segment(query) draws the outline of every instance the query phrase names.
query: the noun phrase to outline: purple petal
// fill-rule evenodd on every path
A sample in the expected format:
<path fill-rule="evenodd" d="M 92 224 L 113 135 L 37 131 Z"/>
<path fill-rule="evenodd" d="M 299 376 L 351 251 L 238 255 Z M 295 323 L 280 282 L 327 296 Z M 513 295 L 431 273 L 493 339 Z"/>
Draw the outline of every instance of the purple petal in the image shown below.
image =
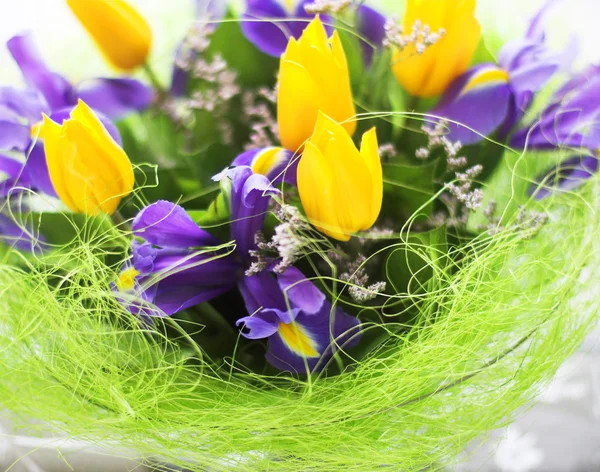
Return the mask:
<path fill-rule="evenodd" d="M 167 201 L 159 201 L 146 207 L 140 211 L 134 220 L 132 226 L 135 235 L 155 245 L 168 248 L 185 248 L 211 246 L 219 245 L 219 241 L 196 224 L 182 207 Z"/>
<path fill-rule="evenodd" d="M 0 87 L 0 106 L 8 109 L 12 111 L 18 116 L 27 120 L 30 124 L 34 124 L 42 120 L 42 113 L 49 113 L 50 111 L 45 99 L 37 92 L 31 90 L 21 89 L 5 86 L 7 87 Z"/>
<path fill-rule="evenodd" d="M 325 367 L 330 358 L 340 349 L 346 349 L 358 344 L 360 337 L 360 331 L 358 319 L 345 314 L 340 308 L 333 310 L 328 302 L 317 315 L 308 315 L 300 313 L 294 321 L 300 336 L 296 336 L 292 326 L 286 331 L 279 330 L 277 334 L 270 337 L 266 359 L 273 366 L 283 371 L 303 374 L 309 372 L 320 370 Z M 314 352 L 298 350 L 299 344 L 309 345 Z M 304 338 L 302 344 L 297 342 L 298 337 Z"/>
<path fill-rule="evenodd" d="M 242 332 L 243 336 L 249 339 L 262 339 L 267 338 L 276 333 L 279 327 L 280 320 L 276 312 L 271 310 L 267 310 L 250 316 L 244 317 L 236 321 L 236 326 L 244 325 L 245 331 Z"/>
<path fill-rule="evenodd" d="M 33 228 L 26 229 L 22 227 L 10 217 L 5 215 L 0 214 L 0 243 L 25 251 L 36 252 L 40 251 L 42 248 L 43 238 L 40 236 L 35 234 Z"/>
<path fill-rule="evenodd" d="M 170 95 L 174 97 L 184 97 L 187 93 L 190 72 L 180 67 L 179 63 L 188 60 L 190 56 L 197 56 L 186 46 L 185 42 L 181 42 L 178 46 L 175 53 L 175 58 L 173 67 L 171 80 Z"/>
<path fill-rule="evenodd" d="M 232 215 L 231 232 L 232 239 L 236 241 L 237 251 L 242 257 L 248 257 L 248 251 L 255 248 L 255 235 L 263 226 L 271 196 L 278 194 L 277 190 L 272 187 L 267 177 L 259 174 L 254 174 L 249 167 L 236 167 L 226 171 L 226 177 L 231 183 L 231 211 Z"/>
<path fill-rule="evenodd" d="M 586 181 L 597 173 L 598 169 L 598 157 L 589 155 L 574 156 L 562 162 L 545 172 L 542 176 L 537 179 L 537 183 L 531 185 L 529 189 L 529 196 L 533 195 L 536 200 L 541 200 L 551 195 L 555 192 L 562 192 L 571 191 L 583 185 Z"/>
<path fill-rule="evenodd" d="M 240 267 L 232 257 L 228 256 L 213 259 L 214 254 L 196 254 L 192 251 L 181 249 L 161 249 L 155 248 L 149 243 L 142 244 L 134 242 L 132 246 L 132 259 L 125 265 L 135 268 L 139 273 L 135 281 L 135 289 L 138 297 L 148 302 L 152 303 L 166 314 L 171 315 L 185 309 L 213 298 L 232 289 L 235 285 L 236 273 Z M 130 301 L 123 299 L 125 304 L 131 310 Z"/>
<path fill-rule="evenodd" d="M 471 128 L 484 136 L 489 136 L 504 122 L 507 116 L 512 95 L 510 88 L 505 81 L 496 80 L 480 83 L 474 86 L 470 87 L 474 80 L 478 80 L 479 74 L 485 74 L 491 67 L 478 69 L 477 74 L 469 73 L 469 81 L 459 77 L 458 83 L 464 86 L 459 93 L 456 86 L 451 86 L 448 93 L 448 97 L 444 96 L 439 106 L 430 113 L 459 123 L 464 126 L 449 123 L 450 133 L 449 139 L 453 141 L 460 141 L 464 144 L 470 144 L 478 142 L 483 138 L 478 134 L 466 128 Z"/>
<path fill-rule="evenodd" d="M 361 40 L 361 46 L 363 50 L 364 59 L 366 64 L 371 64 L 374 49 L 382 47 L 385 36 L 385 29 L 386 17 L 372 8 L 362 4 L 357 8 L 357 22 L 358 32 L 367 42 Z"/>
<path fill-rule="evenodd" d="M 23 163 L 16 160 L 7 156 L 0 155 L 0 174 L 6 174 L 6 177 L 10 179 L 16 179 L 22 174 L 23 170 Z"/>
<path fill-rule="evenodd" d="M 25 149 L 30 138 L 30 127 L 24 123 L 22 118 L 13 111 L 5 107 L 0 104 L 0 149 L 5 150 L 23 150 Z"/>
<path fill-rule="evenodd" d="M 159 284 L 156 290 L 156 294 L 152 303 L 162 310 L 166 315 L 171 315 L 191 307 L 210 300 L 232 289 L 234 286 L 208 287 L 201 289 L 197 287 L 175 286 L 170 286 L 166 289 L 164 284 Z"/>
<path fill-rule="evenodd" d="M 50 196 L 58 198 L 50 178 L 43 145 L 40 141 L 32 147 L 24 167 L 24 172 L 26 173 L 32 189 L 35 190 L 40 191 Z"/>
<path fill-rule="evenodd" d="M 304 9 L 305 4 L 313 2 L 309 0 L 302 0 L 293 14 L 288 13 L 283 6 L 274 0 L 247 0 L 247 8 L 243 16 L 246 21 L 242 21 L 242 30 L 247 39 L 263 52 L 274 57 L 279 57 L 285 50 L 290 37 L 299 38 L 309 22 L 301 19 L 311 20 L 314 16 L 307 14 Z M 281 21 L 293 17 L 299 20 Z M 269 19 L 277 21 L 268 22 Z"/>
<path fill-rule="evenodd" d="M 559 65 L 551 60 L 534 62 L 518 68 L 512 71 L 510 77 L 510 85 L 517 97 L 521 97 L 528 92 L 537 92 L 549 81 L 559 68 Z M 518 100 L 518 105 L 520 108 L 530 104 L 520 103 L 524 100 Z"/>
<path fill-rule="evenodd" d="M 25 187 L 27 188 L 31 185 L 27 174 L 24 170 L 24 164 L 7 156 L 0 155 L 0 198 L 5 198 L 12 192 L 15 187 Z"/>
<path fill-rule="evenodd" d="M 253 172 L 260 170 L 262 175 L 265 175 L 271 181 L 274 186 L 284 182 L 295 186 L 297 181 L 297 169 L 299 161 L 299 157 L 294 152 L 278 147 L 269 147 L 247 151 L 241 154 L 234 159 L 231 166 L 248 166 L 252 168 Z M 277 155 L 269 157 L 270 167 L 265 171 L 264 166 L 261 160 L 267 154 L 273 153 Z"/>
<path fill-rule="evenodd" d="M 292 306 L 299 308 L 306 314 L 315 314 L 321 309 L 326 300 L 325 296 L 314 283 L 306 278 L 301 271 L 294 267 L 290 267 L 282 274 L 277 274 L 277 279 L 280 289 L 288 298 Z"/>
<path fill-rule="evenodd" d="M 76 88 L 75 94 L 95 110 L 100 112 L 111 119 L 117 120 L 133 112 L 145 110 L 152 103 L 154 96 L 153 89 L 135 79 L 125 78 L 100 78 L 83 81 L 79 83 Z"/>
<path fill-rule="evenodd" d="M 513 137 L 511 142 L 512 146 L 522 148 L 527 144 L 529 148 L 544 149 L 550 149 L 557 146 L 600 148 L 600 77 L 592 77 L 587 82 L 576 76 L 568 89 L 560 90 L 558 97 L 566 103 L 553 103 L 542 114 L 541 119 L 530 127 L 518 131 Z M 574 84 L 580 85 L 575 89 Z"/>
<path fill-rule="evenodd" d="M 257 313 L 267 309 L 272 310 L 277 313 L 280 320 L 288 323 L 294 319 L 298 310 L 289 312 L 286 301 L 274 275 L 266 270 L 255 275 L 243 277 L 239 282 L 238 286 L 246 305 L 247 310 L 250 315 Z"/>
<path fill-rule="evenodd" d="M 14 36 L 7 42 L 7 46 L 14 59 L 17 63 L 28 86 L 37 90 L 45 97 L 46 101 L 52 110 L 76 104 L 71 85 L 65 78 L 51 71 L 42 59 L 33 41 L 32 36 L 28 34 Z"/>

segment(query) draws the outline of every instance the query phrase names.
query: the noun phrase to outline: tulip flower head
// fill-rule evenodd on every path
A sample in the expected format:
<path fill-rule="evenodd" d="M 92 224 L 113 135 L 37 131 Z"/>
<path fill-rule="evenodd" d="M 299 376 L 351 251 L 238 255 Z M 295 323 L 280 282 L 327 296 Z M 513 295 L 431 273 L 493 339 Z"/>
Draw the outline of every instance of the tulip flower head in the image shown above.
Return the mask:
<path fill-rule="evenodd" d="M 68 119 L 61 125 L 51 120 L 48 116 L 44 115 L 43 130 L 44 145 L 50 178 L 56 192 L 65 205 L 75 212 L 93 215 L 103 212 L 112 215 L 116 210 L 122 198 L 132 191 L 134 183 L 134 176 L 132 166 L 128 157 L 121 147 L 116 143 L 102 123 L 89 106 L 80 100 Z"/>
<path fill-rule="evenodd" d="M 375 222 L 381 209 L 383 191 L 382 168 L 379 156 L 376 132 L 374 128 L 363 135 L 360 152 L 355 146 L 351 138 L 343 127 L 325 114 L 319 113 L 314 134 L 306 144 L 304 152 L 298 166 L 297 176 L 299 193 L 306 214 L 311 223 L 321 232 L 338 240 L 348 241 L 353 233 L 369 229 Z"/>
<path fill-rule="evenodd" d="M 299 40 L 290 37 L 287 48 L 281 59 L 277 102 L 278 106 L 278 122 L 282 147 L 292 151 L 298 151 L 303 147 L 305 142 L 312 134 L 320 111 L 342 124 L 343 128 L 351 135 L 356 127 L 354 106 L 346 57 L 338 34 L 335 31 L 329 40 L 321 20 L 317 16 L 304 31 Z"/>
<path fill-rule="evenodd" d="M 68 5 L 82 25 L 90 35 L 109 63 L 118 69 L 129 71 L 143 65 L 147 60 L 151 48 L 152 38 L 152 32 L 146 20 L 128 3 L 124 0 L 67 0 Z"/>
<path fill-rule="evenodd" d="M 392 61 L 394 74 L 399 83 L 413 96 L 428 98 L 438 96 L 448 88 L 449 84 L 466 70 L 477 47 L 481 34 L 481 28 L 474 15 L 476 0 L 408 0 L 402 30 L 406 32 L 414 31 L 419 37 L 404 49 L 395 49 Z M 442 32 L 443 36 L 433 44 L 429 45 L 428 32 Z"/>

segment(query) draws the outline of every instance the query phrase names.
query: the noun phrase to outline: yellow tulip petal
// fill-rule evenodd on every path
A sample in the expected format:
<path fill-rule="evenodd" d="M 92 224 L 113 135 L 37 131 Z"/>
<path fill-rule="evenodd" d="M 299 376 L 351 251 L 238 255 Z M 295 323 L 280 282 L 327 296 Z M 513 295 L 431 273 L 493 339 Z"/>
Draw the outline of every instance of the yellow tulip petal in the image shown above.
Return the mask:
<path fill-rule="evenodd" d="M 337 240 L 346 241 L 350 240 L 350 235 L 343 232 L 337 225 L 337 213 L 332 196 L 333 191 L 332 186 L 333 176 L 330 171 L 325 158 L 317 147 L 308 141 L 299 163 L 297 173 L 298 188 L 303 207 L 309 220 L 319 231 Z"/>
<path fill-rule="evenodd" d="M 318 104 L 322 102 L 318 88 L 312 77 L 302 65 L 285 60 L 281 62 L 280 75 L 280 84 L 278 92 L 277 110 L 281 144 L 287 149 L 293 151 L 299 151 L 313 131 L 319 108 Z"/>
<path fill-rule="evenodd" d="M 291 38 L 280 63 L 278 102 L 278 121 L 281 143 L 287 150 L 300 151 L 305 141 L 312 135 L 317 118 L 318 111 L 322 111 L 344 125 L 347 133 L 352 134 L 356 130 L 355 113 L 347 61 L 339 36 L 335 32 L 329 41 L 324 27 L 318 16 L 307 27 L 298 40 Z"/>
<path fill-rule="evenodd" d="M 314 133 L 307 143 L 298 167 L 298 189 L 305 212 L 309 220 L 318 230 L 335 239 L 346 241 L 356 232 L 370 228 L 378 217 L 381 207 L 383 188 L 381 164 L 379 159 L 377 140 L 375 129 L 365 133 L 360 153 L 342 125 L 320 111 Z"/>
<path fill-rule="evenodd" d="M 64 140 L 61 136 L 62 132 L 62 127 L 44 114 L 43 116 L 44 142 L 44 146 L 49 174 L 51 181 L 56 192 L 59 197 L 67 207 L 76 212 L 78 207 L 71 197 L 67 187 L 64 172 L 65 167 L 63 163 L 67 160 L 72 160 L 76 149 L 66 143 L 65 145 Z"/>
<path fill-rule="evenodd" d="M 363 135 L 361 144 L 360 153 L 363 160 L 369 169 L 369 174 L 371 178 L 372 186 L 370 220 L 367 221 L 366 227 L 361 229 L 367 229 L 374 224 L 381 210 L 383 195 L 383 180 L 381 160 L 379 154 L 379 147 L 377 138 L 376 129 L 374 127 Z"/>
<path fill-rule="evenodd" d="M 444 27 L 446 34 L 437 43 L 427 48 L 422 55 L 417 54 L 415 45 L 410 45 L 403 51 L 395 50 L 392 59 L 393 72 L 400 83 L 409 93 L 418 97 L 429 98 L 439 95 L 445 91 L 451 82 L 466 70 L 477 47 L 480 37 L 480 26 L 474 16 L 475 0 L 409 0 L 404 20 L 405 31 L 410 31 L 417 20 L 423 25 L 428 25 L 435 32 Z"/>
<path fill-rule="evenodd" d="M 71 118 L 76 121 L 82 124 L 94 133 L 96 141 L 102 144 L 104 154 L 114 167 L 118 182 L 121 186 L 121 193 L 127 194 L 132 191 L 134 183 L 134 175 L 130 160 L 124 151 L 114 139 L 90 107 L 80 99 L 78 104 L 71 113 Z"/>
<path fill-rule="evenodd" d="M 113 139 L 92 110 L 81 101 L 71 114 L 71 118 L 59 125 L 44 115 L 43 129 L 44 133 L 44 143 L 50 178 L 60 199 L 73 211 L 93 215 L 103 212 L 110 214 L 115 212 L 122 197 L 132 191 L 134 183 L 133 169 L 127 155 Z"/>
<path fill-rule="evenodd" d="M 96 212 L 95 204 L 99 209 L 109 214 L 114 213 L 124 193 L 123 186 L 120 161 L 124 158 L 128 160 L 124 152 L 117 147 L 119 155 L 114 154 L 115 150 L 111 142 L 99 139 L 83 124 L 75 120 L 66 120 L 64 128 L 66 139 L 76 147 L 78 156 L 78 165 L 82 168 L 80 177 L 83 184 L 84 199 L 86 203 L 86 212 Z M 90 196 L 94 197 L 93 201 Z"/>
<path fill-rule="evenodd" d="M 149 54 L 152 41 L 152 32 L 146 20 L 130 5 L 124 0 L 67 0 L 68 5 L 83 26 L 88 32 L 109 63 L 120 69 L 131 70 L 144 64 Z"/>
<path fill-rule="evenodd" d="M 305 29 L 299 41 L 302 50 L 305 51 L 310 48 L 314 48 L 318 49 L 323 53 L 328 53 L 329 47 L 326 31 L 318 15 L 309 24 Z"/>

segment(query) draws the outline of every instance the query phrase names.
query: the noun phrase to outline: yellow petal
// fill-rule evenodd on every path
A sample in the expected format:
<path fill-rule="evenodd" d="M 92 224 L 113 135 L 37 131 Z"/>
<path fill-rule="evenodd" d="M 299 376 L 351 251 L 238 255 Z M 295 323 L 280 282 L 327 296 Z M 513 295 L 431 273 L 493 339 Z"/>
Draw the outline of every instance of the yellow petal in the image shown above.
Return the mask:
<path fill-rule="evenodd" d="M 281 144 L 285 148 L 295 152 L 300 150 L 313 131 L 320 103 L 322 102 L 318 88 L 312 77 L 302 65 L 282 59 L 280 71 L 277 107 L 278 121 Z"/>
<path fill-rule="evenodd" d="M 379 147 L 375 128 L 373 128 L 365 133 L 362 138 L 360 153 L 364 163 L 367 165 L 372 184 L 370 217 L 367 221 L 364 229 L 370 228 L 375 222 L 381 210 L 383 195 L 383 180 L 381 160 L 379 154 Z"/>
<path fill-rule="evenodd" d="M 56 192 L 59 197 L 67 207 L 74 211 L 78 211 L 78 207 L 75 201 L 71 197 L 67 185 L 64 172 L 65 168 L 65 161 L 71 162 L 75 154 L 75 149 L 66 142 L 62 136 L 62 127 L 44 114 L 43 116 L 44 142 L 44 149 L 50 178 L 53 186 Z"/>
<path fill-rule="evenodd" d="M 287 149 L 293 151 L 301 151 L 303 144 L 312 134 L 320 110 L 342 124 L 349 134 L 355 133 L 356 125 L 356 113 L 353 100 L 347 61 L 339 36 L 336 31 L 328 41 L 325 28 L 317 16 L 304 31 L 299 40 L 290 39 L 280 64 L 278 100 L 278 121 L 281 143 Z"/>
<path fill-rule="evenodd" d="M 302 51 L 305 51 L 315 47 L 323 53 L 329 53 L 329 47 L 326 31 L 318 14 L 309 24 L 305 29 L 301 36 L 300 40 L 298 41 Z"/>
<path fill-rule="evenodd" d="M 378 217 L 381 207 L 383 189 L 381 164 L 379 158 L 375 129 L 365 133 L 360 153 L 342 126 L 330 117 L 320 112 L 317 121 L 314 134 L 307 143 L 298 167 L 298 189 L 305 212 L 310 222 L 320 231 L 335 239 L 346 241 L 356 232 L 370 228 Z"/>
<path fill-rule="evenodd" d="M 477 47 L 480 37 L 480 26 L 474 16 L 475 0 L 410 0 L 404 20 L 405 31 L 410 31 L 416 20 L 429 27 L 435 32 L 444 27 L 446 34 L 434 45 L 428 47 L 422 55 L 417 55 L 415 45 L 409 45 L 404 51 L 394 50 L 392 64 L 393 72 L 400 83 L 411 95 L 427 98 L 439 95 L 445 91 L 452 81 L 466 70 Z"/>
<path fill-rule="evenodd" d="M 297 176 L 298 188 L 303 207 L 310 222 L 321 232 L 337 240 L 346 241 L 350 240 L 350 235 L 345 233 L 337 224 L 337 212 L 333 198 L 333 176 L 321 151 L 310 142 L 308 142 L 298 165 Z"/>
<path fill-rule="evenodd" d="M 119 69 L 130 70 L 137 68 L 145 63 L 150 52 L 152 40 L 152 33 L 150 27 L 144 18 L 128 3 L 124 0 L 66 0 L 68 5 L 80 22 L 90 35 L 109 63 Z"/>
<path fill-rule="evenodd" d="M 86 213 L 96 213 L 101 210 L 106 213 L 111 214 L 115 212 L 121 199 L 127 193 L 123 191 L 123 178 L 129 179 L 129 174 L 122 175 L 122 163 L 123 159 L 129 162 L 127 157 L 122 149 L 118 147 L 114 148 L 109 141 L 100 139 L 87 127 L 81 122 L 74 120 L 66 120 L 64 127 L 66 139 L 76 147 L 77 153 L 77 165 L 72 174 L 73 182 L 78 177 L 82 183 L 79 189 L 75 184 L 71 192 L 76 191 L 83 202 Z"/>
<path fill-rule="evenodd" d="M 102 147 L 106 157 L 115 168 L 115 180 L 121 185 L 121 194 L 128 194 L 132 191 L 134 184 L 134 175 L 130 160 L 124 151 L 114 139 L 90 107 L 83 101 L 79 99 L 78 104 L 71 113 L 71 118 L 83 125 L 93 133 L 95 139 Z"/>

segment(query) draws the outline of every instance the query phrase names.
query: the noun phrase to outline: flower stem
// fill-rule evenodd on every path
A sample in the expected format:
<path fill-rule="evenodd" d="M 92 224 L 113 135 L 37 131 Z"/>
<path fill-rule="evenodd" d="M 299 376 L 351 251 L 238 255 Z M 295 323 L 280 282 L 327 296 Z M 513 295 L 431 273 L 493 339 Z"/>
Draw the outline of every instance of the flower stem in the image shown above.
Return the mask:
<path fill-rule="evenodd" d="M 158 78 L 154 71 L 148 62 L 144 64 L 143 69 L 150 82 L 162 101 L 167 95 L 167 92 L 165 88 Z"/>

